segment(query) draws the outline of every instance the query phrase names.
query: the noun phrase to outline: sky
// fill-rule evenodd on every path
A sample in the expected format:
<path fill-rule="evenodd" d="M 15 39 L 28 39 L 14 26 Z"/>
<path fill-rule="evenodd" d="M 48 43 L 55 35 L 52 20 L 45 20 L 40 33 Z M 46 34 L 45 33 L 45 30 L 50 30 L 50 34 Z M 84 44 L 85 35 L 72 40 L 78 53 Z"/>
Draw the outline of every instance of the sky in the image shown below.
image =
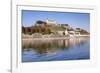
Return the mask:
<path fill-rule="evenodd" d="M 76 28 L 80 28 L 84 29 L 88 31 L 90 31 L 90 14 L 88 13 L 72 12 L 62 12 L 48 11 L 42 11 L 28 10 L 23 10 L 21 11 L 22 15 L 21 18 L 22 16 L 21 20 L 22 18 L 21 22 L 22 20 L 22 25 L 26 27 L 34 25 L 36 21 L 40 20 L 45 21 L 47 20 L 45 19 L 55 20 L 57 23 L 62 24 L 69 24 L 71 27 Z"/>

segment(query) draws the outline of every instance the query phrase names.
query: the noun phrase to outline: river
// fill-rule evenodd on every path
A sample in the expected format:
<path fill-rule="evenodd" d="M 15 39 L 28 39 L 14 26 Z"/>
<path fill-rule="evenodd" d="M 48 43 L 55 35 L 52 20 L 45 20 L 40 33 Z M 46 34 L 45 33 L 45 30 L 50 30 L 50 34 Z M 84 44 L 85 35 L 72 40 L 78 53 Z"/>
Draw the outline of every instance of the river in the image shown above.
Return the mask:
<path fill-rule="evenodd" d="M 42 39 L 44 40 L 22 40 L 22 62 L 36 62 L 51 61 L 60 61 L 75 60 L 89 60 L 90 58 L 90 39 L 87 37 L 79 37 L 81 38 L 77 38 L 63 39 L 58 39 L 60 40 L 56 39 L 50 40 L 51 39 L 46 40 Z"/>

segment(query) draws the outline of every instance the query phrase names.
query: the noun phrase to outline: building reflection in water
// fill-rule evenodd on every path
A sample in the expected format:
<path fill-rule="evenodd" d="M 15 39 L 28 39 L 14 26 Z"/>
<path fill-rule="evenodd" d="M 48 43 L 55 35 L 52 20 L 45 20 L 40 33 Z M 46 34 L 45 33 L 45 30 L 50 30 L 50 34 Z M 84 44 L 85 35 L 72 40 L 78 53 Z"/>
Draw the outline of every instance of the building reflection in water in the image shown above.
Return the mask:
<path fill-rule="evenodd" d="M 89 38 L 71 38 L 71 39 L 57 40 L 48 40 L 50 39 L 46 40 L 22 40 L 22 49 L 23 53 L 25 51 L 31 51 L 29 50 L 33 51 L 32 50 L 36 52 L 38 54 L 57 54 L 55 53 L 60 52 L 66 49 L 67 50 L 71 48 L 72 47 L 79 46 L 80 48 L 80 46 L 85 44 L 87 40 L 88 42 Z"/>

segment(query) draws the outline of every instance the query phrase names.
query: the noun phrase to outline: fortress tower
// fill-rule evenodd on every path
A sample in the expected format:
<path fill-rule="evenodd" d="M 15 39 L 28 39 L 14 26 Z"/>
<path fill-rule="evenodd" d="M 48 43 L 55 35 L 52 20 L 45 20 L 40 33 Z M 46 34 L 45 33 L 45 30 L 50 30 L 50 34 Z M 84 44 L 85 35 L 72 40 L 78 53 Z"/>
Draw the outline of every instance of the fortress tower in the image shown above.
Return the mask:
<path fill-rule="evenodd" d="M 57 25 L 57 22 L 55 20 L 51 20 L 47 18 L 46 21 L 47 24 L 51 25 L 54 24 L 52 25 Z"/>

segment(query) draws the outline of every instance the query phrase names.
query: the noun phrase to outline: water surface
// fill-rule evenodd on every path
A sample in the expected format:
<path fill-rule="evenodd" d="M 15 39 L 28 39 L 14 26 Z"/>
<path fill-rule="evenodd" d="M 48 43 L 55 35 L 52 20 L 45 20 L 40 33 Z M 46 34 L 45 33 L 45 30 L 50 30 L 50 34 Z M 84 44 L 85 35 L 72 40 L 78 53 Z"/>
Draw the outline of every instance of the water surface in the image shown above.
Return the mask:
<path fill-rule="evenodd" d="M 84 38 L 80 37 L 82 38 L 77 38 L 65 39 L 61 40 L 63 39 L 57 40 L 49 40 L 51 39 L 45 40 L 22 40 L 22 62 L 33 62 L 48 61 L 60 61 L 65 60 L 63 61 L 67 60 L 65 61 L 70 60 L 86 60 L 90 58 L 90 43 L 89 38 L 83 37 Z"/>

